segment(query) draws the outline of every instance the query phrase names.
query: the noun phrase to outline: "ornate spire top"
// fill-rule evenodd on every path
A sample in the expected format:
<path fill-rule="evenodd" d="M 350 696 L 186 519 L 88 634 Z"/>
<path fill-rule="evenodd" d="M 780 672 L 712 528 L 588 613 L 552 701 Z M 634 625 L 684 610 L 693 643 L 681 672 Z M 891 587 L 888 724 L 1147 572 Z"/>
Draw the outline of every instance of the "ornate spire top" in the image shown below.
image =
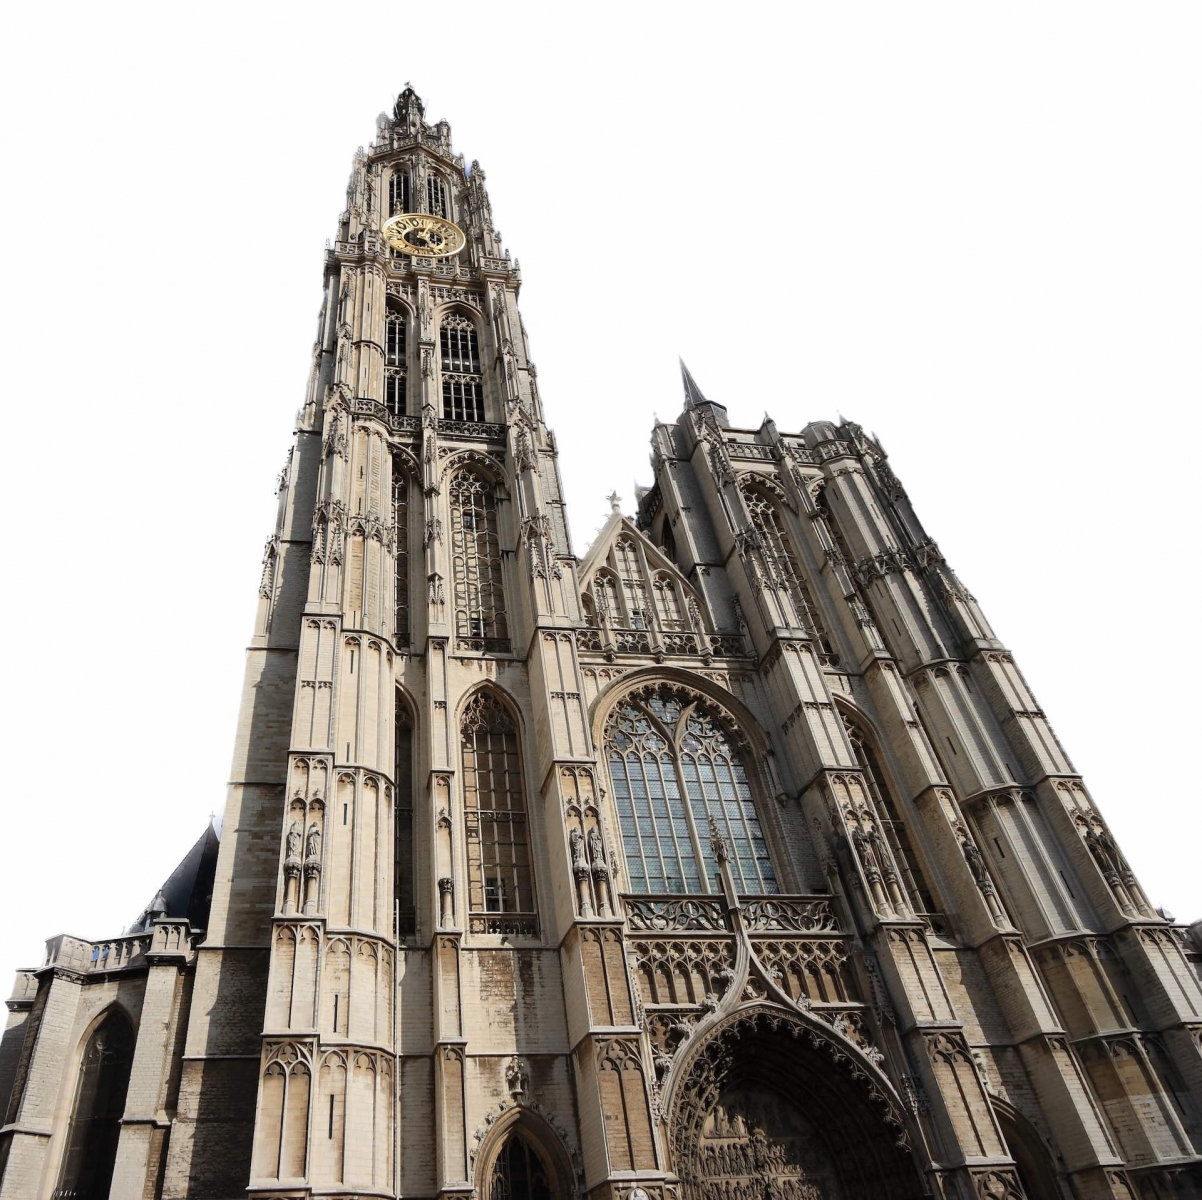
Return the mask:
<path fill-rule="evenodd" d="M 404 89 L 398 97 L 394 106 L 394 119 L 411 127 L 420 126 L 424 116 L 424 105 L 408 80 Z"/>

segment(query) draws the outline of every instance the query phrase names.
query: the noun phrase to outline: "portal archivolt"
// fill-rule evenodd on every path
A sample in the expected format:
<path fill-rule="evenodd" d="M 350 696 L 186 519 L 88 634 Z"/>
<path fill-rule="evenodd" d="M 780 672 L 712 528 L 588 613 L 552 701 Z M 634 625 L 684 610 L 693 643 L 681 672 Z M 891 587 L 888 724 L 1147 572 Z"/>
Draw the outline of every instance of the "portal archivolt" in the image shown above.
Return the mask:
<path fill-rule="evenodd" d="M 763 1008 L 739 1013 L 715 1029 L 695 1051 L 673 1091 L 670 1115 L 672 1166 L 681 1179 L 681 1200 L 916 1200 L 924 1191 L 910 1152 L 898 1145 L 900 1129 L 887 1123 L 870 1087 L 822 1051 L 822 1040 L 786 1014 Z"/>

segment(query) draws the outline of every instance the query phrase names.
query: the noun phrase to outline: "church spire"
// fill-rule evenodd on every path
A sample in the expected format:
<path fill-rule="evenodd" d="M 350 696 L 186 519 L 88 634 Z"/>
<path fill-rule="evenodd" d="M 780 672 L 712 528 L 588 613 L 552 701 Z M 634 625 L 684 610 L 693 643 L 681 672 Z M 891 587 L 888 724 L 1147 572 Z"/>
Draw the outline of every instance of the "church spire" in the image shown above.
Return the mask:
<path fill-rule="evenodd" d="M 721 428 L 729 428 L 728 415 L 725 406 L 708 400 L 704 395 L 681 357 L 679 360 L 685 396 L 685 411 L 697 411 L 702 414 L 710 414 Z"/>
<path fill-rule="evenodd" d="M 685 409 L 689 410 L 708 402 L 702 392 L 682 358 L 679 359 L 685 396 Z"/>

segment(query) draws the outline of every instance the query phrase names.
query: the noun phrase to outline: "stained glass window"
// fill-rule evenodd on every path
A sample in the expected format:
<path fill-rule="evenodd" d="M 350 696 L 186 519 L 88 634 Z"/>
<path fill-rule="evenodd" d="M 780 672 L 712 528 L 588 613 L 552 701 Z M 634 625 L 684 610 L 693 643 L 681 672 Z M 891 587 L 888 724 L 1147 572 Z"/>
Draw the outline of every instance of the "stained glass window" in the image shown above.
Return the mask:
<path fill-rule="evenodd" d="M 778 887 L 744 763 L 732 740 L 728 725 L 717 709 L 695 698 L 682 698 L 665 686 L 649 693 L 638 693 L 616 708 L 607 725 L 606 746 L 631 889 L 643 893 L 693 893 L 718 891 L 717 864 L 711 843 L 714 831 L 724 840 L 736 886 L 744 894 L 776 893 Z"/>

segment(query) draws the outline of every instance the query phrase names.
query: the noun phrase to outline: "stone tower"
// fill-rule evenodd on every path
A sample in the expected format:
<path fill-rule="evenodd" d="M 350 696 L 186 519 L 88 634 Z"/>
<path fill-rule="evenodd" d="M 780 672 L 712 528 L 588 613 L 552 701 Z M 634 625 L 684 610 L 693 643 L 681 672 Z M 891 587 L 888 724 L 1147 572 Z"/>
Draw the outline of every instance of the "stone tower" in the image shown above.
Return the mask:
<path fill-rule="evenodd" d="M 7 1121 L 0 1135 L 0 1197 L 477 1197 L 481 1200 L 915 1200 L 1154 1200 L 1202 1196 L 1202 997 L 1199 944 L 1152 908 L 1007 650 L 917 520 L 881 446 L 852 423 L 736 430 L 685 370 L 683 414 L 652 433 L 654 479 L 631 520 L 617 506 L 582 560 L 570 545 L 557 466 L 517 305 L 520 276 L 493 227 L 483 170 L 454 154 L 447 123 L 427 124 L 420 99 L 407 88 L 354 164 L 336 244 L 329 250 L 310 382 L 279 491 L 279 522 L 267 545 L 219 854 L 211 885 L 163 888 L 129 935 L 100 945 L 52 938 L 44 965 L 19 974 L 0 1060 Z"/>

